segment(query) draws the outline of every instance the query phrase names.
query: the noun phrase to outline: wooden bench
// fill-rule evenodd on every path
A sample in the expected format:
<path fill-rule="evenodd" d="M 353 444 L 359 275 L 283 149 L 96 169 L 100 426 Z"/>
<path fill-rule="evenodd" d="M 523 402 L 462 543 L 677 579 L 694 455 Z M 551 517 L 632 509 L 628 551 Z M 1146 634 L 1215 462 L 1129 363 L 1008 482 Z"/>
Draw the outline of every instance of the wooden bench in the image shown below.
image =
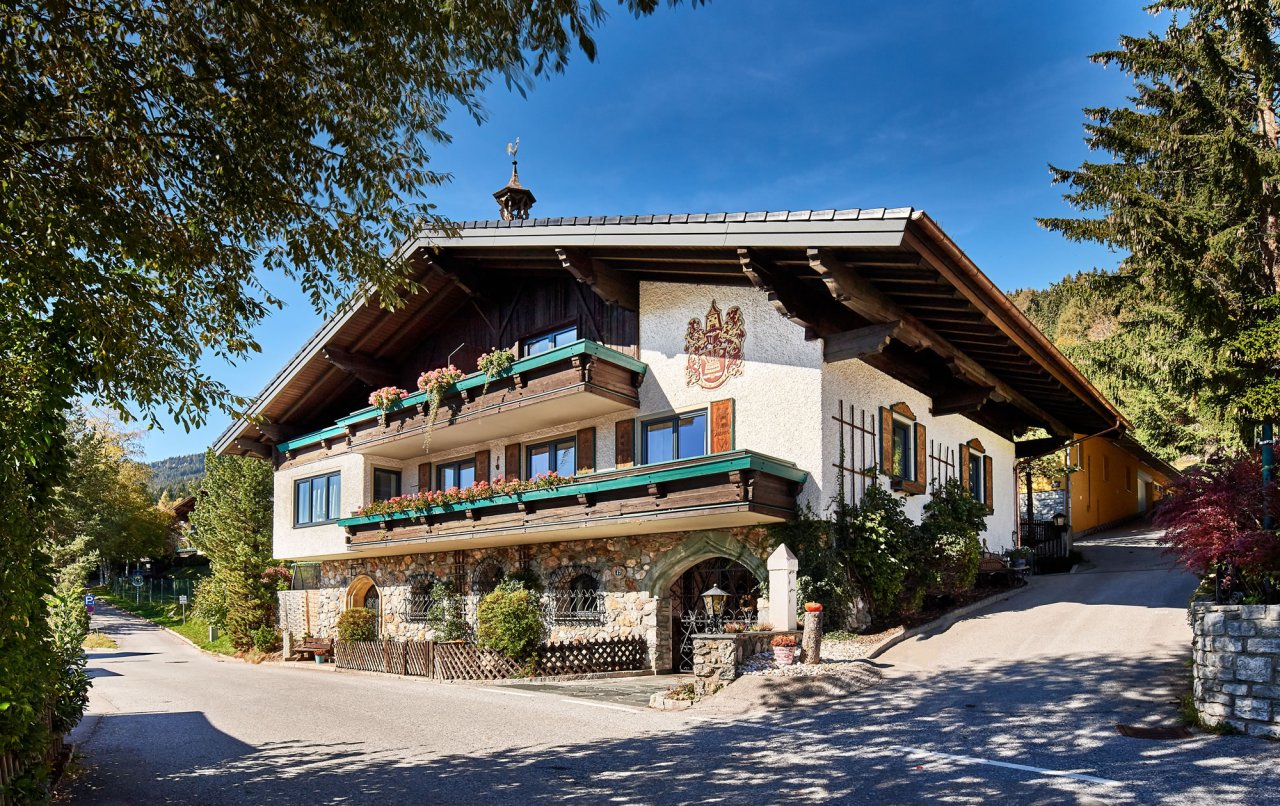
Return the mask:
<path fill-rule="evenodd" d="M 334 643 L 332 638 L 319 638 L 311 637 L 304 640 L 292 648 L 292 654 L 300 656 L 299 660 L 308 657 L 313 658 L 317 655 L 332 656 L 334 648 Z"/>
<path fill-rule="evenodd" d="M 978 577 L 987 579 L 993 582 L 1000 581 L 1007 587 L 1018 587 L 1028 583 L 1021 569 L 1016 569 L 1009 566 L 1005 558 L 1001 555 L 989 552 L 983 552 L 978 569 Z"/>

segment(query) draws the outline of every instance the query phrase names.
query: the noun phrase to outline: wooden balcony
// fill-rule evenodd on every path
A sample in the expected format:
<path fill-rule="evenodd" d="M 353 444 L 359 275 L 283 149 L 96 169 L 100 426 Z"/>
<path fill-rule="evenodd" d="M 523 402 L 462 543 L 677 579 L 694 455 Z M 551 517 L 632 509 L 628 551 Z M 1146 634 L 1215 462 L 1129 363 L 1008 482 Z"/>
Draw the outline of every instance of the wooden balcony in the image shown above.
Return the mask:
<path fill-rule="evenodd" d="M 380 554 L 419 550 L 432 551 L 488 546 L 752 525 L 786 520 L 796 513 L 796 497 L 808 474 L 791 463 L 747 451 L 733 451 L 703 457 L 592 474 L 551 489 L 397 513 L 346 518 L 337 522 L 346 529 L 349 550 Z"/>
<path fill-rule="evenodd" d="M 648 368 L 640 361 L 591 341 L 582 340 L 553 350 L 516 361 L 486 384 L 484 372 L 466 376 L 446 393 L 431 429 L 431 451 L 441 451 L 636 408 L 639 402 L 638 389 Z M 346 450 L 402 459 L 420 455 L 428 426 L 429 402 L 426 392 L 417 392 L 402 400 L 385 414 L 372 406 L 338 420 L 334 426 L 276 445 L 281 464 L 308 460 L 331 452 Z"/>

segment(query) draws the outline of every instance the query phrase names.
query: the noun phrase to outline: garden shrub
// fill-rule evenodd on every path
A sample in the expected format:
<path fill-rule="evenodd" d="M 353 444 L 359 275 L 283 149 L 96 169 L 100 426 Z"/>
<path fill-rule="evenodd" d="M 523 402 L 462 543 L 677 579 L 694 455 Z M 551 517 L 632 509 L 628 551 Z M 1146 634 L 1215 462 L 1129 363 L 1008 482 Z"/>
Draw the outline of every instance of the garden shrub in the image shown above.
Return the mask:
<path fill-rule="evenodd" d="M 526 661 L 532 656 L 543 636 L 542 612 L 536 595 L 516 582 L 503 581 L 494 592 L 487 595 L 479 603 L 477 615 L 477 640 L 480 646 L 499 651 L 516 661 Z"/>
<path fill-rule="evenodd" d="M 1188 569 L 1203 575 L 1223 570 L 1225 584 L 1233 598 L 1253 603 L 1280 602 L 1280 542 L 1274 530 L 1264 527 L 1268 516 L 1280 523 L 1280 493 L 1274 484 L 1264 485 L 1261 479 L 1261 464 L 1257 453 L 1223 454 L 1219 453 L 1185 473 L 1172 493 L 1161 501 L 1154 519 L 1155 525 L 1165 530 L 1162 540 Z"/>
<path fill-rule="evenodd" d="M 915 526 L 906 515 L 902 500 L 879 484 L 872 484 L 866 489 L 860 503 L 847 505 L 837 516 L 837 532 L 843 533 L 850 570 L 857 579 L 875 618 L 882 621 L 891 617 L 902 609 L 900 600 L 908 572 L 916 564 L 919 553 L 918 533 Z M 917 594 L 910 589 L 908 601 L 913 601 Z"/>
<path fill-rule="evenodd" d="M 545 587 L 540 576 L 532 570 L 525 569 L 512 571 L 505 576 L 504 581 L 510 581 L 519 585 L 525 589 L 537 594 L 541 594 L 545 591 Z"/>
<path fill-rule="evenodd" d="M 981 558 L 981 547 L 979 536 L 984 527 L 987 514 L 985 503 L 976 500 L 958 479 L 951 479 L 934 488 L 929 502 L 925 504 L 920 530 L 925 541 L 924 549 L 928 572 L 925 582 L 929 592 L 957 595 L 971 589 L 975 583 Z"/>
<path fill-rule="evenodd" d="M 89 617 L 82 599 L 82 586 L 70 581 L 61 584 L 49 600 L 49 626 L 52 646 L 61 672 L 54 678 L 53 728 L 56 733 L 63 733 L 70 730 L 80 721 L 87 706 L 90 682 L 86 669 L 86 661 L 83 645 L 89 629 Z"/>
<path fill-rule="evenodd" d="M 337 631 L 339 639 L 345 641 L 369 641 L 377 639 L 377 614 L 372 610 L 361 607 L 351 607 L 341 613 L 337 621 Z"/>
<path fill-rule="evenodd" d="M 253 631 L 253 645 L 256 650 L 262 653 L 270 653 L 276 651 L 280 646 L 280 638 L 279 634 L 275 628 L 268 625 L 263 625 Z"/>
<path fill-rule="evenodd" d="M 436 641 L 454 641 L 466 639 L 468 628 L 464 615 L 464 603 L 453 584 L 447 580 L 440 580 L 432 585 L 429 596 L 431 602 L 426 615 L 426 622 L 434 631 Z"/>

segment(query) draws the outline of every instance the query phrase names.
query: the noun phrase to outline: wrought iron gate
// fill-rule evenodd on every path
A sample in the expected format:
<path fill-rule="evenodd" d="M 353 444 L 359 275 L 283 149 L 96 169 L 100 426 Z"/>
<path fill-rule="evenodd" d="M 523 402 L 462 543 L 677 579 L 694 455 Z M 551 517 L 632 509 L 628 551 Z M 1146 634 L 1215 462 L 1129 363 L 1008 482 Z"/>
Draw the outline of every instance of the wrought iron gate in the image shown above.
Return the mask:
<path fill-rule="evenodd" d="M 723 558 L 713 558 L 699 563 L 687 570 L 671 587 L 673 655 L 678 671 L 693 671 L 693 634 L 720 631 L 727 622 L 740 622 L 749 627 L 757 622 L 757 603 L 760 583 L 749 570 L 737 562 Z M 717 586 L 729 594 L 724 611 L 720 614 L 708 614 L 702 600 L 702 594 L 709 589 Z"/>

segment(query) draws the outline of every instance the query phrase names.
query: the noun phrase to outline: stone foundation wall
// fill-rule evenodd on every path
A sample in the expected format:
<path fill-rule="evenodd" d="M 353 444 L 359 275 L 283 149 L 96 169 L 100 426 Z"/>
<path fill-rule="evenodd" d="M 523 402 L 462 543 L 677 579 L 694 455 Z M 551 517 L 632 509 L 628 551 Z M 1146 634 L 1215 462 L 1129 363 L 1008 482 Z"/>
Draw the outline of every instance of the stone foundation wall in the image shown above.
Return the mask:
<path fill-rule="evenodd" d="M 771 641 L 775 636 L 785 634 L 795 635 L 798 643 L 802 634 L 798 631 L 772 631 L 719 634 L 702 634 L 694 637 L 694 656 L 693 673 L 695 677 L 695 691 L 698 696 L 709 696 L 737 678 L 739 666 L 754 655 L 771 650 Z"/>
<path fill-rule="evenodd" d="M 647 640 L 652 668 L 670 668 L 672 661 L 670 642 L 670 604 L 667 590 L 654 591 L 655 575 L 670 570 L 670 556 L 707 533 L 673 533 L 517 546 L 322 562 L 320 591 L 289 591 L 280 603 L 290 610 L 289 623 L 294 624 L 293 611 L 304 605 L 312 634 L 322 637 L 332 636 L 349 585 L 360 576 L 368 576 L 379 589 L 382 637 L 404 640 L 427 640 L 435 636 L 425 622 L 410 620 L 410 594 L 415 578 L 433 575 L 443 580 L 461 576 L 467 619 L 473 624 L 480 595 L 473 592 L 479 570 L 486 568 L 508 574 L 523 567 L 537 574 L 548 588 L 585 570 L 595 575 L 604 594 L 602 617 L 598 623 L 550 624 L 548 639 L 554 641 L 587 640 L 641 636 Z M 764 528 L 739 528 L 722 532 L 763 563 L 769 539 Z M 664 578 L 655 582 L 668 588 L 672 580 Z"/>
<path fill-rule="evenodd" d="M 1207 723 L 1216 725 L 1227 724 L 1247 734 L 1280 738 L 1280 605 L 1222 605 L 1195 603 L 1191 607 L 1194 659 L 1194 701 L 1201 718 Z"/>

